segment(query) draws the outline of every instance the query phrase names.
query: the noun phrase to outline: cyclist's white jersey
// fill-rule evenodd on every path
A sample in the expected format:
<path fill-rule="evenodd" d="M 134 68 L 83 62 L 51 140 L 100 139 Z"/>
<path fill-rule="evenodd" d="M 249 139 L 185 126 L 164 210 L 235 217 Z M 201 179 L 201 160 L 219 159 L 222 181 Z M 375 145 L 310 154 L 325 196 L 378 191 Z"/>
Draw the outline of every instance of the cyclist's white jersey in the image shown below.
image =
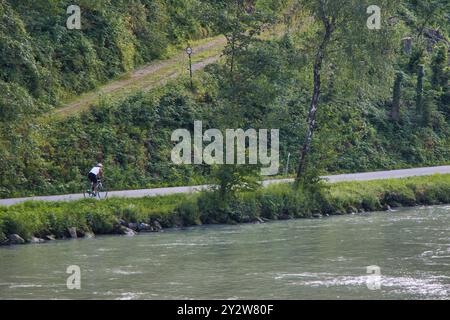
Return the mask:
<path fill-rule="evenodd" d="M 91 173 L 96 174 L 94 175 L 98 175 L 100 171 L 100 167 L 93 167 L 90 172 Z"/>

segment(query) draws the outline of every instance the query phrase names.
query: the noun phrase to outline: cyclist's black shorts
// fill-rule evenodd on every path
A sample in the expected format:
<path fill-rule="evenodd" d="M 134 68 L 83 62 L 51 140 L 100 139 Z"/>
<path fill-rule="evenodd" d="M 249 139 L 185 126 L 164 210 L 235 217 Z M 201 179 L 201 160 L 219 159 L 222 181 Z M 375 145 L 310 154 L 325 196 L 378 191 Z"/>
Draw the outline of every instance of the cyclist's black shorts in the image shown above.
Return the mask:
<path fill-rule="evenodd" d="M 98 181 L 97 175 L 93 174 L 95 173 L 90 172 L 88 175 L 89 182 L 90 180 L 93 183 L 97 183 Z"/>

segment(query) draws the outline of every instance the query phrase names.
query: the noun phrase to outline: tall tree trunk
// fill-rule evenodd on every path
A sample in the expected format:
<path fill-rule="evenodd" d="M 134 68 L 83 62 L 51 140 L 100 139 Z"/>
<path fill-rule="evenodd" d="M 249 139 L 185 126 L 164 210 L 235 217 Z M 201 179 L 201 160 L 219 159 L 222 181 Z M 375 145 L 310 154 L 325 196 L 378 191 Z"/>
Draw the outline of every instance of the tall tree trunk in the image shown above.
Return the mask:
<path fill-rule="evenodd" d="M 424 71 L 424 65 L 419 65 L 418 68 L 417 84 L 416 89 L 416 113 L 420 116 L 422 115 L 423 95 L 423 85 L 425 72 Z"/>
<path fill-rule="evenodd" d="M 394 83 L 393 98 L 392 103 L 391 112 L 390 116 L 393 121 L 398 121 L 399 119 L 400 108 L 401 90 L 401 85 L 403 77 L 403 74 L 399 71 L 396 76 L 395 85 Z"/>
<path fill-rule="evenodd" d="M 231 63 L 230 70 L 231 76 L 233 76 L 234 68 L 235 49 L 235 35 L 232 36 L 231 49 L 232 51 L 231 56 Z"/>
<path fill-rule="evenodd" d="M 314 84 L 313 93 L 310 105 L 307 123 L 308 123 L 308 128 L 304 143 L 300 155 L 300 159 L 297 171 L 297 176 L 295 186 L 299 186 L 307 167 L 307 157 L 310 151 L 316 120 L 316 115 L 318 104 L 321 87 L 321 72 L 325 51 L 330 41 L 333 30 L 332 24 L 324 16 L 323 20 L 325 27 L 325 34 L 316 54 L 314 66 Z"/>

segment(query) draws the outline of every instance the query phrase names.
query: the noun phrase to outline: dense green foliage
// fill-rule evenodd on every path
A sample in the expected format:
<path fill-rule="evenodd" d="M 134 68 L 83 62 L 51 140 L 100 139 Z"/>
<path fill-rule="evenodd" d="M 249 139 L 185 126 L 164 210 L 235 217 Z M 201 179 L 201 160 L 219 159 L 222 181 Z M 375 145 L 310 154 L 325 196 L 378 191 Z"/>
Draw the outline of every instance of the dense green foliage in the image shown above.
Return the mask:
<path fill-rule="evenodd" d="M 292 1 L 245 1 L 244 14 L 232 5 L 237 1 L 222 1 L 199 5 L 201 1 L 114 1 L 82 1 L 83 31 L 73 33 L 64 28 L 66 1 L 37 1 L 26 5 L 21 1 L 0 1 L 0 90 L 0 197 L 53 193 L 80 192 L 87 172 L 94 163 L 104 162 L 109 189 L 121 189 L 211 182 L 211 175 L 242 181 L 244 174 L 227 165 L 219 169 L 206 166 L 175 166 L 170 160 L 172 130 L 180 128 L 192 129 L 194 120 L 202 120 L 205 128 L 250 128 L 280 129 L 280 147 L 281 173 L 291 153 L 290 174 L 296 166 L 298 153 L 306 131 L 306 118 L 312 91 L 312 71 L 318 25 L 291 8 Z M 442 19 L 427 19 L 429 7 L 424 8 L 416 1 L 401 1 L 391 9 L 400 19 L 388 28 L 370 36 L 386 42 L 386 46 L 371 47 L 371 39 L 355 39 L 360 47 L 352 47 L 352 37 L 358 37 L 358 28 L 365 28 L 366 10 L 361 7 L 361 24 L 341 34 L 348 41 L 333 43 L 322 73 L 323 84 L 311 159 L 317 172 L 361 171 L 450 163 L 450 123 L 447 56 L 447 39 L 426 31 L 449 28 Z M 229 41 L 225 54 L 225 64 L 215 64 L 196 74 L 193 90 L 181 79 L 148 93 L 135 95 L 120 101 L 105 100 L 82 114 L 65 118 L 35 119 L 38 114 L 67 95 L 83 92 L 136 66 L 164 55 L 169 45 L 206 35 L 209 29 L 226 34 Z M 255 36 L 264 25 L 291 14 L 288 21 L 302 20 L 300 28 L 289 25 L 284 34 L 267 40 Z M 425 66 L 421 84 L 421 108 L 416 110 L 418 65 Z M 409 56 L 403 53 L 400 39 L 407 35 L 413 36 L 413 51 Z M 197 17 L 199 12 L 207 13 L 204 24 Z M 394 121 L 391 116 L 393 103 L 398 111 Z M 419 37 L 415 35 L 422 26 L 426 27 Z M 396 84 L 396 75 L 401 74 L 403 80 Z M 215 6 L 231 9 L 224 13 Z M 361 51 L 361 43 L 369 47 Z M 248 28 L 256 33 L 245 33 Z"/>
<path fill-rule="evenodd" d="M 427 177 L 418 177 L 395 180 L 384 180 L 365 182 L 350 182 L 333 184 L 314 190 L 295 190 L 288 184 L 274 185 L 254 192 L 238 193 L 223 203 L 217 193 L 208 192 L 192 195 L 177 195 L 137 199 L 109 199 L 102 201 L 86 200 L 69 203 L 61 202 L 56 203 L 30 202 L 8 207 L 0 207 L 0 244 L 2 235 L 17 234 L 26 239 L 36 236 L 41 237 L 52 234 L 60 238 L 69 237 L 68 228 L 75 227 L 80 235 L 90 232 L 97 234 L 109 234 L 118 232 L 119 223 L 151 223 L 158 220 L 163 227 L 177 227 L 203 224 L 253 222 L 260 218 L 275 219 L 307 218 L 319 214 L 341 214 L 365 211 L 386 210 L 388 206 L 395 207 L 400 206 L 429 205 L 450 202 L 450 175 L 438 175 Z"/>
<path fill-rule="evenodd" d="M 192 0 L 165 1 L 161 0 L 103 1 L 76 1 L 81 10 L 81 30 L 70 30 L 66 28 L 66 21 L 70 15 L 66 13 L 67 7 L 75 3 L 67 0 L 54 0 L 18 1 L 0 0 L 0 87 L 7 86 L 14 94 L 21 95 L 25 92 L 33 98 L 33 103 L 14 110 L 19 114 L 29 112 L 44 106 L 54 106 L 60 103 L 61 99 L 87 91 L 140 65 L 164 56 L 171 45 L 184 44 L 187 40 L 205 37 L 210 31 L 197 13 L 202 1 Z M 4 108 L 12 108 L 7 100 L 0 100 L 0 111 L 5 113 Z"/>
<path fill-rule="evenodd" d="M 5 197 L 29 192 L 37 194 L 72 192 L 79 192 L 86 173 L 95 161 L 102 161 L 106 166 L 109 188 L 121 189 L 168 185 L 182 185 L 209 181 L 207 176 L 211 171 L 211 167 L 198 165 L 176 166 L 170 160 L 170 154 L 173 144 L 170 140 L 171 131 L 180 128 L 192 129 L 194 120 L 201 119 L 205 128 L 245 128 L 252 122 L 256 128 L 279 128 L 282 172 L 289 152 L 291 156 L 290 169 L 295 168 L 297 151 L 303 137 L 305 125 L 303 120 L 307 111 L 305 101 L 308 94 L 308 79 L 305 73 L 294 73 L 291 66 L 304 64 L 302 57 L 297 57 L 289 39 L 257 43 L 238 60 L 237 67 L 240 73 L 250 80 L 240 82 L 232 87 L 227 77 L 226 67 L 212 66 L 195 83 L 197 91 L 193 93 L 182 83 L 174 84 L 148 94 L 140 94 L 119 102 L 106 102 L 81 115 L 36 126 L 32 132 L 22 127 L 23 137 L 11 136 L 8 145 L 15 143 L 23 147 L 11 151 L 10 155 L 3 153 L 1 195 Z M 333 94 L 340 98 L 325 105 L 318 118 L 319 128 L 315 142 L 314 156 L 320 164 L 316 166 L 320 172 L 359 171 L 449 163 L 449 141 L 448 118 L 434 111 L 432 115 L 433 126 L 427 127 L 418 126 L 415 115 L 414 94 L 410 96 L 411 109 L 403 109 L 399 122 L 390 121 L 388 94 L 380 101 L 378 96 L 354 102 L 352 98 L 348 102 L 346 90 Z M 263 62 L 256 72 L 253 63 L 256 57 Z M 272 54 L 276 54 L 280 59 L 276 61 L 271 60 Z M 239 100 L 234 100 L 235 91 Z"/>

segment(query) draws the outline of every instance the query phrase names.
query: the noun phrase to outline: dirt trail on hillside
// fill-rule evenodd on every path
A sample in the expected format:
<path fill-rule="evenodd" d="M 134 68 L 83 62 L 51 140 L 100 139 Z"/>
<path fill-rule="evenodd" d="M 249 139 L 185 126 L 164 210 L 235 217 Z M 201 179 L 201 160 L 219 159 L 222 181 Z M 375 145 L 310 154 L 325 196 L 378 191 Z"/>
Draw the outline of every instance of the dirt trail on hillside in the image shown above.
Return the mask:
<path fill-rule="evenodd" d="M 135 91 L 139 90 L 148 91 L 175 78 L 181 74 L 179 68 L 180 62 L 187 61 L 186 53 L 182 52 L 167 60 L 161 61 L 156 61 L 134 71 L 124 79 L 117 80 L 102 86 L 92 92 L 84 94 L 79 98 L 61 108 L 55 110 L 51 113 L 62 116 L 72 114 L 78 111 L 86 108 L 95 103 L 100 96 L 109 94 L 113 94 L 129 88 Z M 226 40 L 223 36 L 193 48 L 193 58 L 197 54 L 202 53 L 213 48 L 221 48 L 225 46 Z M 216 54 L 206 57 L 192 65 L 193 71 L 201 70 L 207 65 L 215 62 L 219 60 L 220 54 Z M 148 86 L 143 80 L 150 83 Z M 142 81 L 142 87 L 140 84 Z"/>

